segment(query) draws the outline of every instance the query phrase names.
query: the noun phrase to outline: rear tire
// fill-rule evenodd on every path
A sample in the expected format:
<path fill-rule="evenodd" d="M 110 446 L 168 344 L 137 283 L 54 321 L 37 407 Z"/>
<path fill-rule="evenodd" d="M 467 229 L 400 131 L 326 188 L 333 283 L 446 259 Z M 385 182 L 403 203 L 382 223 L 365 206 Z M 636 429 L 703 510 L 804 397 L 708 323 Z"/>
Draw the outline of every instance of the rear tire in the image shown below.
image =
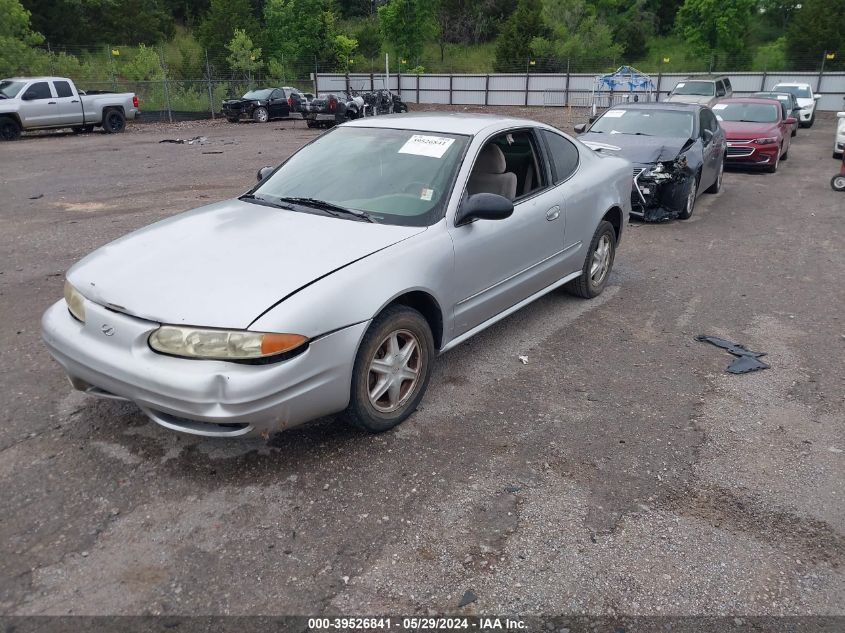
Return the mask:
<path fill-rule="evenodd" d="M 845 175 L 838 174 L 834 176 L 831 180 L 831 187 L 836 191 L 841 192 L 845 191 Z"/>
<path fill-rule="evenodd" d="M 704 192 L 710 194 L 718 194 L 722 187 L 725 161 L 724 155 L 720 163 L 719 172 L 716 181 Z"/>
<path fill-rule="evenodd" d="M 115 109 L 106 111 L 103 115 L 103 124 L 102 126 L 104 131 L 109 134 L 122 133 L 125 129 L 125 117 L 121 111 Z"/>
<path fill-rule="evenodd" d="M 19 139 L 21 135 L 21 127 L 14 119 L 8 117 L 0 119 L 0 140 L 7 141 L 13 141 Z"/>
<path fill-rule="evenodd" d="M 269 113 L 267 109 L 263 107 L 256 107 L 252 114 L 252 117 L 255 122 L 261 123 L 265 123 L 269 121 Z"/>
<path fill-rule="evenodd" d="M 615 258 L 616 242 L 616 234 L 612 224 L 604 219 L 598 226 L 589 246 L 582 270 L 581 275 L 567 284 L 564 288 L 572 294 L 584 298 L 591 299 L 597 297 L 604 289 L 611 272 Z"/>
<path fill-rule="evenodd" d="M 350 424 L 371 433 L 379 433 L 391 429 L 406 419 L 415 411 L 427 388 L 430 379 L 435 353 L 435 347 L 430 327 L 424 317 L 418 311 L 403 305 L 394 305 L 387 308 L 373 320 L 363 338 L 356 356 L 351 383 L 350 402 L 344 414 Z"/>

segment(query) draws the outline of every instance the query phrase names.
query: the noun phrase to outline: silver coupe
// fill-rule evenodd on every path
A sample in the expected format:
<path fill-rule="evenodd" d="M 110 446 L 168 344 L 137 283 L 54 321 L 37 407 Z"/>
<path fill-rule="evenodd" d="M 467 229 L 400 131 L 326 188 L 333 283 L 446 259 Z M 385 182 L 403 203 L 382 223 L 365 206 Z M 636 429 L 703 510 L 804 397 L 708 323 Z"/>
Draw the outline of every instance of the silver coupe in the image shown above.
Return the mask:
<path fill-rule="evenodd" d="M 258 184 L 245 195 L 174 216 L 132 233 L 93 252 L 68 270 L 64 298 L 48 309 L 42 319 L 43 339 L 76 388 L 101 397 L 133 401 L 155 422 L 170 429 L 206 436 L 228 437 L 270 433 L 338 412 L 365 431 L 380 432 L 399 424 L 414 411 L 426 391 L 436 357 L 560 285 L 581 297 L 594 298 L 605 288 L 631 202 L 632 165 L 627 160 L 598 153 L 552 127 L 532 121 L 483 115 L 404 114 L 352 121 L 318 137 L 279 166 L 260 170 Z"/>

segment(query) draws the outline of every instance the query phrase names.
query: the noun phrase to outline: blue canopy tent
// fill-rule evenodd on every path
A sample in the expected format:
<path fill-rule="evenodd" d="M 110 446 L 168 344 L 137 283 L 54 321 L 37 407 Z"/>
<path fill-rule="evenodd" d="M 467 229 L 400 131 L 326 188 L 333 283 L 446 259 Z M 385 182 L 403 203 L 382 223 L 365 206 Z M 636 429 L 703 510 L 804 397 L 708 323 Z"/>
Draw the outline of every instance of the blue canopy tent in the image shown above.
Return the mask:
<path fill-rule="evenodd" d="M 618 103 L 628 102 L 651 101 L 655 88 L 655 84 L 651 77 L 630 66 L 622 65 L 615 72 L 595 77 L 591 103 L 591 109 L 594 116 L 598 107 L 609 107 Z"/>

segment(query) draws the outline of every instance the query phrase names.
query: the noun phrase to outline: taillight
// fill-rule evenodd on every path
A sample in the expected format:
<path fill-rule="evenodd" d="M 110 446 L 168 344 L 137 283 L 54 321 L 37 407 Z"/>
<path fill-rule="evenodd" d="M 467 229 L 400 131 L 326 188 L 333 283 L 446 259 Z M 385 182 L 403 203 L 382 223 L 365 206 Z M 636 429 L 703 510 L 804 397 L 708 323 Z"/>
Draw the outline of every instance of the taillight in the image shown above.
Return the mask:
<path fill-rule="evenodd" d="M 288 99 L 288 105 L 291 107 L 293 107 L 293 101 L 292 96 L 289 96 Z"/>
<path fill-rule="evenodd" d="M 134 108 L 138 108 L 139 106 L 139 101 L 137 95 L 133 95 L 132 100 L 133 106 Z"/>
<path fill-rule="evenodd" d="M 337 104 L 338 103 L 336 99 L 330 99 L 329 102 L 329 109 L 332 113 L 336 110 Z"/>

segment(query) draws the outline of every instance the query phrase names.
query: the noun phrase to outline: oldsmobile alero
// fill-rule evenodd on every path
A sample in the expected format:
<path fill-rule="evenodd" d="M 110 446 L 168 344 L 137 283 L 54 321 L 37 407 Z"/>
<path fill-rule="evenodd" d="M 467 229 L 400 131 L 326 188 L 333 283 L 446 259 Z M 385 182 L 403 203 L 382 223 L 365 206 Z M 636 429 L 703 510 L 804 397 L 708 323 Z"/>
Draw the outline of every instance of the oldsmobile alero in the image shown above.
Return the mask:
<path fill-rule="evenodd" d="M 245 195 L 168 218 L 110 243 L 76 263 L 66 274 L 65 298 L 45 311 L 42 338 L 75 387 L 94 395 L 131 401 L 160 426 L 193 434 L 226 437 L 273 433 L 324 415 L 344 412 L 351 423 L 372 432 L 385 431 L 412 414 L 426 390 L 436 357 L 542 295 L 564 285 L 576 295 L 592 299 L 605 289 L 630 206 L 631 166 L 626 160 L 599 154 L 552 127 L 525 120 L 479 115 L 406 114 L 356 120 L 319 136 L 276 168 L 261 169 L 258 184 Z M 343 169 L 338 168 L 336 156 L 344 154 Z"/>

